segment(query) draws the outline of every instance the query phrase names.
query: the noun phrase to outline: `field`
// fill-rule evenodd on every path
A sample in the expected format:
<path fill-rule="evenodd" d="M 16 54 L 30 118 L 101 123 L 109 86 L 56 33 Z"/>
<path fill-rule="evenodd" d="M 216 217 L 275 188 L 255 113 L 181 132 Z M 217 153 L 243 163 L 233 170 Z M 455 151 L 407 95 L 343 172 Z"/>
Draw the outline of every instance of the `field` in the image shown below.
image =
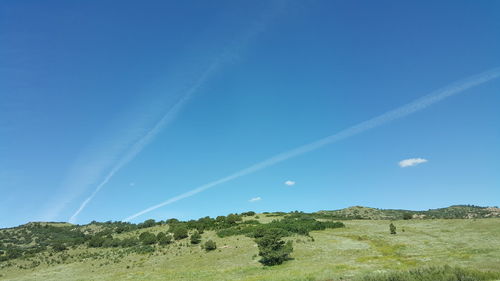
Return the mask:
<path fill-rule="evenodd" d="M 185 239 L 163 247 L 156 245 L 160 249 L 152 254 L 124 254 L 122 249 L 96 249 L 80 247 L 55 254 L 50 258 L 48 253 L 39 253 L 46 258 L 65 260 L 59 264 L 49 265 L 43 264 L 32 268 L 28 266 L 30 261 L 14 260 L 12 266 L 0 268 L 1 280 L 353 280 L 362 275 L 375 272 L 387 272 L 429 266 L 447 265 L 483 271 L 500 271 L 500 219 L 495 218 L 487 219 L 464 219 L 402 220 L 392 221 L 397 227 L 397 235 L 389 234 L 389 220 L 353 220 L 343 221 L 347 227 L 310 232 L 311 237 L 296 235 L 286 238 L 292 240 L 294 249 L 292 259 L 279 266 L 265 267 L 258 262 L 258 249 L 253 239 L 243 236 L 217 237 L 213 231 L 206 231 L 202 236 L 202 240 L 212 239 L 217 242 L 218 249 L 207 253 L 197 245 L 192 245 Z M 162 231 L 163 226 L 155 226 L 148 231 L 157 232 Z M 20 269 L 24 264 L 27 269 Z"/>

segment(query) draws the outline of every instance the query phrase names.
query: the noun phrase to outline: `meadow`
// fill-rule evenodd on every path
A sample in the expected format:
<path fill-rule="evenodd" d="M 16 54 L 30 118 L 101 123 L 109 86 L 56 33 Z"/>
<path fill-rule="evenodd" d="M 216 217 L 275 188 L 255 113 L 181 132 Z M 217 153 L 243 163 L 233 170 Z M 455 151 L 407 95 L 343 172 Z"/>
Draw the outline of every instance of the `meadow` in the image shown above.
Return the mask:
<path fill-rule="evenodd" d="M 449 266 L 475 270 L 482 272 L 500 270 L 500 218 L 487 218 L 486 219 L 370 220 L 344 220 L 345 227 L 310 232 L 309 236 L 295 234 L 284 239 L 293 241 L 294 250 L 289 261 L 277 266 L 267 267 L 258 262 L 258 248 L 253 239 L 242 235 L 237 235 L 220 238 L 214 231 L 205 231 L 202 235 L 202 242 L 212 238 L 217 244 L 217 250 L 207 252 L 198 245 L 191 245 L 186 238 L 165 246 L 156 245 L 157 250 L 152 253 L 127 253 L 125 248 L 92 248 L 78 247 L 55 253 L 44 252 L 37 254 L 39 258 L 58 261 L 49 265 L 43 264 L 31 267 L 32 260 L 15 259 L 10 266 L 0 268 L 0 280 L 276 280 L 356 280 L 364 278 L 368 280 L 402 280 L 402 279 L 382 279 L 393 271 L 402 271 L 433 266 Z M 151 232 L 157 233 L 164 230 L 166 226 L 155 226 L 147 229 Z M 389 225 L 392 221 L 397 228 L 397 235 L 389 234 Z M 118 234 L 124 238 L 130 235 L 136 235 L 145 230 L 137 230 L 131 233 Z M 263 221 L 269 221 L 270 217 L 260 214 L 259 219 Z M 493 274 L 488 280 L 500 280 L 500 275 Z M 367 279 L 363 276 L 374 274 L 380 279 Z"/>

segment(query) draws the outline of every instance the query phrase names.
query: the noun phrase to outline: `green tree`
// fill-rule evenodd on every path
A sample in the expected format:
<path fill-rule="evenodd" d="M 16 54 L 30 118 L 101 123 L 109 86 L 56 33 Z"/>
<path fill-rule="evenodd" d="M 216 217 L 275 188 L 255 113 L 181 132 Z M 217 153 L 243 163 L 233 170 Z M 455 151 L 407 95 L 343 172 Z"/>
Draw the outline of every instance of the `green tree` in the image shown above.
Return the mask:
<path fill-rule="evenodd" d="M 158 243 L 161 245 L 166 245 L 171 243 L 172 241 L 172 237 L 173 236 L 169 235 L 164 234 L 166 233 L 160 232 L 157 236 Z"/>
<path fill-rule="evenodd" d="M 192 244 L 199 244 L 201 241 L 201 236 L 198 231 L 194 231 L 190 238 L 191 245 Z"/>
<path fill-rule="evenodd" d="M 210 240 L 206 241 L 204 245 L 204 249 L 207 251 L 211 251 L 216 249 L 217 248 L 216 244 L 213 240 Z"/>
<path fill-rule="evenodd" d="M 155 235 L 147 231 L 140 234 L 139 239 L 144 245 L 149 245 L 153 244 L 157 242 L 156 236 Z"/>
<path fill-rule="evenodd" d="M 390 230 L 390 234 L 396 234 L 396 226 L 392 223 L 391 222 L 389 226 Z"/>
<path fill-rule="evenodd" d="M 403 216 L 404 221 L 405 220 L 409 220 L 413 218 L 411 217 L 413 217 L 411 213 L 404 213 Z"/>
<path fill-rule="evenodd" d="M 262 264 L 268 266 L 278 265 L 289 259 L 289 254 L 293 251 L 292 242 L 290 241 L 286 242 L 282 240 L 282 231 L 279 229 L 268 229 L 261 238 L 255 238 L 258 245 L 259 250 L 259 254 L 262 258 L 258 261 Z"/>
<path fill-rule="evenodd" d="M 52 247 L 54 251 L 58 252 L 66 250 L 67 248 L 64 244 L 59 242 L 54 242 L 56 243 L 52 244 Z"/>
<path fill-rule="evenodd" d="M 156 223 L 154 219 L 147 219 L 149 220 L 145 220 L 141 225 L 140 223 L 140 228 L 146 228 L 154 226 Z"/>
<path fill-rule="evenodd" d="M 88 243 L 89 247 L 102 247 L 105 240 L 105 238 L 101 236 L 95 236 L 91 238 Z"/>
<path fill-rule="evenodd" d="M 174 228 L 173 233 L 175 241 L 176 240 L 184 239 L 184 238 L 188 237 L 188 232 L 186 227 L 181 225 Z"/>

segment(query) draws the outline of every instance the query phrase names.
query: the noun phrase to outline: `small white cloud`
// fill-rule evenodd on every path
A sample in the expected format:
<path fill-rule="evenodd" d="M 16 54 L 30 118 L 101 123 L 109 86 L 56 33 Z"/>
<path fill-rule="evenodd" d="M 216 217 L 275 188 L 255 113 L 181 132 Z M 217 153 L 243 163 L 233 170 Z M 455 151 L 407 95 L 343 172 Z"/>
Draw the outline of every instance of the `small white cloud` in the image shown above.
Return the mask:
<path fill-rule="evenodd" d="M 251 202 L 256 202 L 262 200 L 262 198 L 260 197 L 256 197 L 252 198 L 248 201 Z"/>
<path fill-rule="evenodd" d="M 283 183 L 288 186 L 292 186 L 295 185 L 296 182 L 294 181 L 288 180 Z"/>
<path fill-rule="evenodd" d="M 406 159 L 399 162 L 399 166 L 403 168 L 417 165 L 423 163 L 428 162 L 428 160 L 423 158 L 409 158 L 411 159 Z"/>

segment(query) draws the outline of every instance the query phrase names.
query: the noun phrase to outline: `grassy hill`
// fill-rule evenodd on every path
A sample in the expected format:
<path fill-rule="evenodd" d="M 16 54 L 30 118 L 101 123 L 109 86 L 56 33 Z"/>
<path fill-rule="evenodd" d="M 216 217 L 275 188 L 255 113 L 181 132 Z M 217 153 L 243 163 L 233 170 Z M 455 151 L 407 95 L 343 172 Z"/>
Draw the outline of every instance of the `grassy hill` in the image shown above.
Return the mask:
<path fill-rule="evenodd" d="M 297 212 L 289 213 L 246 214 L 238 217 L 228 216 L 212 220 L 212 227 L 208 227 L 203 231 L 201 244 L 191 244 L 189 238 L 178 239 L 164 245 L 157 244 L 145 245 L 135 240 L 145 232 L 154 234 L 170 232 L 180 225 L 188 227 L 190 235 L 203 222 L 210 224 L 207 219 L 187 222 L 157 222 L 147 221 L 138 225 L 123 223 L 93 223 L 81 226 L 62 223 L 31 223 L 17 227 L 0 230 L 0 256 L 4 257 L 0 264 L 0 280 L 425 280 L 421 279 L 393 279 L 400 275 L 411 276 L 432 275 L 441 276 L 429 280 L 500 280 L 500 273 L 484 273 L 497 270 L 500 263 L 500 219 L 490 215 L 495 209 L 470 206 L 454 206 L 447 208 L 425 211 L 426 216 L 421 219 L 406 219 L 386 220 L 401 217 L 411 211 L 397 210 L 382 210 L 360 207 L 306 214 Z M 291 259 L 280 265 L 269 267 L 259 263 L 258 248 L 254 236 L 261 228 L 270 226 L 287 231 L 283 239 L 294 243 Z M 215 241 L 218 249 L 206 252 L 200 245 L 207 240 Z M 102 237 L 108 244 L 90 248 L 89 242 Z M 317 223 L 333 223 L 331 217 L 342 217 L 344 226 Z M 441 279 L 448 275 L 468 275 L 469 279 Z M 397 235 L 390 235 L 388 225 L 392 222 L 397 226 Z M 13 249 L 17 249 L 17 254 L 6 259 Z M 361 216 L 362 220 L 347 220 L 353 216 Z M 421 269 L 431 265 L 439 268 Z M 136 241 L 127 246 L 124 241 Z M 447 265 L 463 269 L 443 267 Z M 461 219 L 446 219 L 455 216 Z M 124 244 L 112 244 L 119 241 Z M 414 269 L 413 273 L 405 272 Z"/>
<path fill-rule="evenodd" d="M 339 210 L 329 211 L 320 211 L 316 213 L 325 217 L 338 220 L 347 219 L 359 219 L 392 220 L 416 218 L 419 219 L 462 219 L 479 218 L 500 217 L 500 208 L 496 207 L 484 207 L 469 205 L 457 205 L 444 208 L 432 209 L 425 211 L 397 210 L 398 209 L 380 209 L 358 206 L 351 207 Z"/>

